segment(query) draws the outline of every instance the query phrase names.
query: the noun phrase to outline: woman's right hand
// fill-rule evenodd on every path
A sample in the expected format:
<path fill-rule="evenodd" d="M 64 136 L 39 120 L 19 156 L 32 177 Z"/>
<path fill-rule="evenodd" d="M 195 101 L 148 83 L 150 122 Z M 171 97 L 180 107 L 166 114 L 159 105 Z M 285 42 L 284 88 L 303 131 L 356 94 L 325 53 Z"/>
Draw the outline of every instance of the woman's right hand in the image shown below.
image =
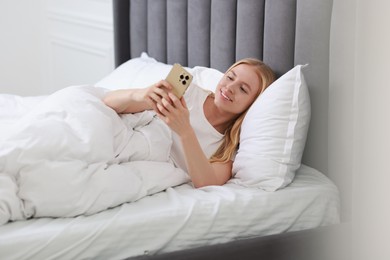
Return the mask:
<path fill-rule="evenodd" d="M 172 87 L 168 82 L 164 80 L 160 80 L 160 81 L 145 89 L 144 90 L 143 96 L 143 100 L 148 103 L 151 107 L 156 113 L 161 114 L 160 110 L 159 110 L 157 105 L 159 104 L 161 106 L 163 105 L 162 101 L 163 99 L 168 100 L 170 100 L 168 93 L 172 91 Z"/>

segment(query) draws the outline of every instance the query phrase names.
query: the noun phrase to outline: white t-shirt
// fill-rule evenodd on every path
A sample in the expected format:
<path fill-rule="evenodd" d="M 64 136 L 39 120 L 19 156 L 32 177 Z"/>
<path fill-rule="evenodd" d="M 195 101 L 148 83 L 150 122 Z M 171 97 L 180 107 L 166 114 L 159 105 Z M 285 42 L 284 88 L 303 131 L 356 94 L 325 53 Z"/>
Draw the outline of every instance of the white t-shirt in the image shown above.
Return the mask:
<path fill-rule="evenodd" d="M 222 142 L 223 134 L 219 133 L 208 121 L 204 114 L 203 107 L 205 101 L 207 97 L 211 92 L 200 87 L 194 84 L 191 84 L 185 93 L 184 96 L 188 109 L 190 113 L 190 121 L 193 128 L 197 137 L 201 147 L 207 158 L 210 158 L 216 151 Z M 177 134 L 174 131 L 172 134 L 173 142 L 171 150 L 171 158 L 174 164 L 178 167 L 186 171 L 187 169 L 184 153 L 181 142 Z"/>

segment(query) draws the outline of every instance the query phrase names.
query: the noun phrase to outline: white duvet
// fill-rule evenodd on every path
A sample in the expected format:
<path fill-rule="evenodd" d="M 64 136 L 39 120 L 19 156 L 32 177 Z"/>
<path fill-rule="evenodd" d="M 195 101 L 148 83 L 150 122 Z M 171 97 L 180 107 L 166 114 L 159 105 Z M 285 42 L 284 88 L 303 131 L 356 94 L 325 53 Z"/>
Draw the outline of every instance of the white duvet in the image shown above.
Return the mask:
<path fill-rule="evenodd" d="M 171 144 L 171 130 L 150 112 L 119 116 L 100 100 L 106 91 L 102 89 L 90 86 L 79 86 L 64 89 L 45 98 L 18 121 L 5 131 L 0 142 L 0 225 L 12 220 L 19 220 L 35 217 L 71 217 L 83 214 L 88 215 L 128 202 L 132 202 L 146 196 L 189 181 L 185 172 L 173 166 L 169 161 L 169 155 Z"/>

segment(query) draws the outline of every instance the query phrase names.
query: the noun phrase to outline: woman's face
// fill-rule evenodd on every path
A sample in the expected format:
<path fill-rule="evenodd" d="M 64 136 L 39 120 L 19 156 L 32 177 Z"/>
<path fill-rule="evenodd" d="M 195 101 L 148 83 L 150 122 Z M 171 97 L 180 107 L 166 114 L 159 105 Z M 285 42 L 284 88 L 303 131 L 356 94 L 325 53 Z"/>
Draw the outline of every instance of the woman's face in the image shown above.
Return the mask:
<path fill-rule="evenodd" d="M 216 89 L 215 98 L 214 102 L 217 107 L 222 111 L 236 115 L 240 114 L 248 108 L 252 104 L 256 97 L 259 91 L 260 85 L 258 77 L 253 66 L 245 64 L 239 64 L 226 73 L 220 81 Z"/>

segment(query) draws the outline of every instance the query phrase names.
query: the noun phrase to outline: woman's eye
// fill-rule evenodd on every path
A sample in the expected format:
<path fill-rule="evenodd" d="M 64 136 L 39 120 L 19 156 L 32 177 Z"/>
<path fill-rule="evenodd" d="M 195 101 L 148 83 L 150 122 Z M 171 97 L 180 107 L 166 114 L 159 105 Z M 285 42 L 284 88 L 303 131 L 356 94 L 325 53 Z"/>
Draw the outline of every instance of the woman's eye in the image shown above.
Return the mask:
<path fill-rule="evenodd" d="M 247 94 L 248 93 L 246 89 L 244 87 L 240 87 L 240 89 L 243 93 Z"/>
<path fill-rule="evenodd" d="M 228 75 L 227 77 L 229 80 L 233 80 L 233 78 L 232 77 Z"/>

